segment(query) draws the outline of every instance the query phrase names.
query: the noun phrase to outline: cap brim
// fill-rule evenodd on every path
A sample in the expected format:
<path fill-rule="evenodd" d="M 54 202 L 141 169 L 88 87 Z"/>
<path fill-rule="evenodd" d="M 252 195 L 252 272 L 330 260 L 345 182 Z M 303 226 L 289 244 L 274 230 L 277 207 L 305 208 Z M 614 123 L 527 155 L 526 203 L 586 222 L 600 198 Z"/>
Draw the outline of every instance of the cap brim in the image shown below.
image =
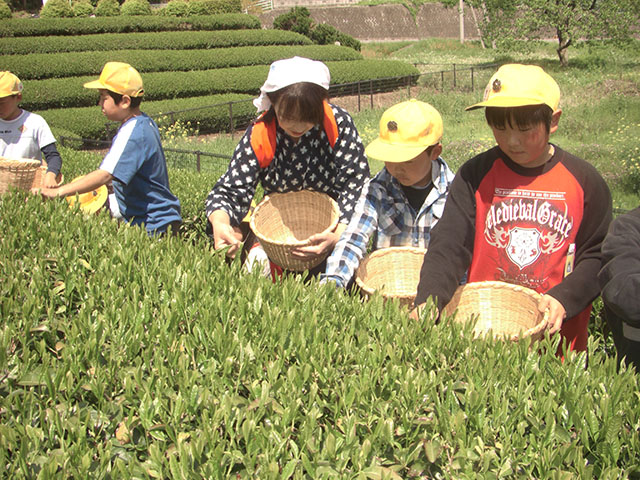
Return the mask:
<path fill-rule="evenodd" d="M 106 202 L 108 195 L 107 187 L 103 185 L 90 192 L 78 195 L 80 209 L 85 213 L 92 214 L 96 213 Z M 76 195 L 71 196 L 67 196 L 66 199 L 70 207 L 74 206 L 76 201 Z"/>
<path fill-rule="evenodd" d="M 541 105 L 546 104 L 538 99 L 525 98 L 519 97 L 496 96 L 487 100 L 470 106 L 465 108 L 466 111 L 484 107 L 501 107 L 505 108 L 510 107 L 515 107 L 535 105 Z"/>
<path fill-rule="evenodd" d="M 96 80 L 94 81 L 88 82 L 84 84 L 84 88 L 93 89 L 106 89 L 108 90 L 109 88 L 103 84 L 100 80 Z"/>
<path fill-rule="evenodd" d="M 380 161 L 392 163 L 400 163 L 412 160 L 427 149 L 430 146 L 424 146 L 420 145 L 414 146 L 409 146 L 389 143 L 385 142 L 378 138 L 370 143 L 365 150 L 366 157 Z"/>

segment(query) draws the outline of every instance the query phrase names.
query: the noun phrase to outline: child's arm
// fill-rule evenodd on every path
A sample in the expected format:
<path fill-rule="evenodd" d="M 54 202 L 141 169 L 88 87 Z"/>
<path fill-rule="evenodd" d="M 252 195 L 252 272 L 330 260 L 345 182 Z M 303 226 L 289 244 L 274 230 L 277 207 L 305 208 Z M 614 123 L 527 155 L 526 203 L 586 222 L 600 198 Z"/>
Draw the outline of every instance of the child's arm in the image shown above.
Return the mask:
<path fill-rule="evenodd" d="M 39 193 L 44 197 L 48 198 L 63 197 L 71 195 L 86 193 L 92 191 L 113 180 L 113 176 L 105 170 L 98 169 L 68 184 L 63 185 L 57 188 L 53 188 L 33 189 L 34 193 Z"/>
<path fill-rule="evenodd" d="M 440 311 L 447 305 L 471 263 L 474 244 L 476 207 L 475 200 L 475 191 L 477 182 L 474 178 L 474 167 L 467 163 L 460 170 L 453 181 L 445 205 L 443 215 L 431 232 L 431 236 L 421 271 L 415 305 L 420 306 L 432 297 Z"/>
<path fill-rule="evenodd" d="M 372 234 L 377 228 L 379 203 L 376 199 L 375 190 L 371 188 L 371 183 L 366 183 L 350 222 L 340 237 L 327 261 L 325 272 L 322 276 L 322 280 L 331 281 L 340 287 L 345 288 L 353 276 L 358 267 L 361 260 L 366 253 L 367 245 Z"/>
<path fill-rule="evenodd" d="M 612 219 L 612 205 L 611 194 L 605 181 L 595 169 L 586 162 L 575 164 L 566 162 L 580 183 L 584 192 L 584 209 L 581 223 L 578 228 L 576 239 L 576 257 L 573 271 L 557 285 L 545 293 L 560 302 L 566 311 L 566 316 L 569 320 L 585 309 L 600 293 L 597 276 L 601 266 L 601 247 Z"/>
<path fill-rule="evenodd" d="M 62 164 L 62 160 L 54 142 L 41 148 L 41 151 L 47 164 L 47 171 L 44 180 L 44 186 L 47 188 L 53 188 L 58 186 L 57 177 L 61 170 Z"/>
<path fill-rule="evenodd" d="M 602 298 L 606 306 L 617 316 L 627 323 L 636 328 L 640 327 L 640 275 L 640 207 L 631 212 L 621 216 L 614 220 L 602 246 L 602 268 L 598 276 L 600 285 L 602 289 Z"/>

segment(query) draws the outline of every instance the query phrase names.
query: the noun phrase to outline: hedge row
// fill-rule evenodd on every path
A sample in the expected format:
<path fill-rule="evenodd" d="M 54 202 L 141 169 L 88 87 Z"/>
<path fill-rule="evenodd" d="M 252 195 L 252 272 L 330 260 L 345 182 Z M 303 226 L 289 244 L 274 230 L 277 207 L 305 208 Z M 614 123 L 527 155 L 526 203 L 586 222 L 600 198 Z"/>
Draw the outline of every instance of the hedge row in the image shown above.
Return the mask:
<path fill-rule="evenodd" d="M 143 78 L 145 85 L 145 100 L 159 100 L 182 97 L 189 97 L 225 93 L 241 93 L 256 94 L 267 76 L 269 64 L 261 65 L 186 72 L 158 72 L 146 73 Z M 97 92 L 83 88 L 84 83 L 95 79 L 96 75 L 31 81 L 25 87 L 22 106 L 28 110 L 44 110 L 54 108 L 78 107 L 95 105 Z M 397 76 L 414 75 L 418 73 L 415 67 L 401 61 L 375 60 L 353 60 L 342 62 L 326 62 L 332 74 L 332 84 L 336 84 Z"/>
<path fill-rule="evenodd" d="M 232 47 L 239 46 L 312 44 L 311 40 L 303 35 L 293 32 L 274 30 L 224 30 L 219 31 L 128 33 L 110 34 L 80 35 L 76 37 L 64 36 L 56 36 L 48 37 L 45 41 L 39 37 L 0 38 L 0 51 L 5 55 L 13 54 L 17 55 L 96 51 L 133 50 L 203 49 Z"/>
<path fill-rule="evenodd" d="M 109 61 L 121 61 L 134 65 L 139 72 L 184 71 L 205 70 L 264 64 L 286 57 L 298 55 L 325 61 L 342 61 L 363 59 L 361 54 L 350 48 L 332 45 L 293 46 L 279 45 L 277 46 L 261 46 L 226 48 L 205 50 L 122 50 L 106 52 L 80 52 L 53 54 L 36 54 L 20 56 L 4 56 L 3 61 L 3 68 L 16 73 L 22 80 L 54 78 L 61 78 L 84 75 L 94 75 L 100 72 L 104 64 Z"/>
<path fill-rule="evenodd" d="M 178 31 L 261 29 L 261 23 L 257 17 L 244 14 L 226 14 L 188 17 L 183 18 L 152 16 L 117 17 L 75 18 L 42 18 L 36 19 L 26 18 L 6 20 L 0 23 L 0 37 L 17 37 L 63 35 L 81 35 L 101 33 Z"/>
<path fill-rule="evenodd" d="M 36 197 L 14 194 L 0 201 L 0 309 L 3 325 L 0 334 L 0 395 L 2 410 L 0 457 L 7 478 L 204 478 L 317 479 L 481 478 L 600 479 L 637 478 L 639 470 L 638 377 L 631 369 L 617 372 L 615 358 L 605 356 L 590 340 L 588 369 L 585 354 L 557 359 L 553 342 L 546 339 L 531 348 L 526 340 L 515 343 L 473 338 L 472 331 L 446 319 L 439 323 L 413 321 L 392 302 L 383 303 L 379 295 L 366 302 L 325 285 L 288 278 L 276 284 L 258 276 L 242 274 L 237 264 L 227 266 L 223 254 L 212 252 L 208 240 L 148 237 L 143 229 L 116 224 L 104 212 L 89 217 L 68 209 L 65 200 L 44 202 Z M 183 201 L 185 218 L 203 210 L 203 199 L 215 180 L 208 175 L 170 171 L 171 189 Z M 100 159 L 80 152 L 75 160 L 65 150 L 65 176 L 71 176 L 71 165 L 81 160 L 84 173 L 95 168 Z"/>
<path fill-rule="evenodd" d="M 202 133 L 211 132 L 229 131 L 230 125 L 229 102 L 233 102 L 232 107 L 234 122 L 234 127 L 239 126 L 244 127 L 256 114 L 256 110 L 251 101 L 253 95 L 227 94 L 158 101 L 142 101 L 141 109 L 155 119 L 159 125 L 168 124 L 172 121 L 190 122 L 194 126 L 198 127 Z M 95 105 L 91 107 L 50 109 L 39 113 L 44 117 L 56 136 L 68 136 L 89 139 L 110 139 L 117 129 L 119 125 L 108 121 L 101 112 L 101 108 Z M 172 116 L 164 115 L 164 112 L 183 111 Z M 199 107 L 212 106 L 207 108 Z M 94 102 L 96 97 L 94 92 Z M 215 107 L 211 105 L 220 105 Z"/>

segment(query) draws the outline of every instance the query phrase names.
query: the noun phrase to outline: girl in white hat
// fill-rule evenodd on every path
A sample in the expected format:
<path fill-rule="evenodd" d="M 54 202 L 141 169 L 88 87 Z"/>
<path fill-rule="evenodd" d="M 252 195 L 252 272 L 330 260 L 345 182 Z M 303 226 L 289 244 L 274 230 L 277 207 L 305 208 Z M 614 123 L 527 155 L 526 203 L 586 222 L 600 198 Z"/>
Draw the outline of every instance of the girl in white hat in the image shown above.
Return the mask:
<path fill-rule="evenodd" d="M 230 247 L 227 254 L 233 256 L 243 239 L 240 225 L 249 210 L 257 185 L 261 185 L 265 193 L 296 191 L 306 189 L 326 193 L 337 201 L 341 211 L 340 222 L 334 232 L 311 236 L 309 246 L 298 248 L 293 254 L 304 259 L 326 255 L 331 251 L 349 220 L 363 185 L 369 177 L 369 168 L 361 139 L 351 117 L 344 109 L 328 103 L 330 76 L 327 66 L 321 62 L 299 57 L 274 61 L 258 98 L 253 101 L 259 112 L 265 112 L 248 128 L 237 146 L 227 172 L 220 178 L 207 197 L 206 212 L 213 229 L 215 249 Z M 322 271 L 325 266 L 321 264 L 316 270 Z"/>

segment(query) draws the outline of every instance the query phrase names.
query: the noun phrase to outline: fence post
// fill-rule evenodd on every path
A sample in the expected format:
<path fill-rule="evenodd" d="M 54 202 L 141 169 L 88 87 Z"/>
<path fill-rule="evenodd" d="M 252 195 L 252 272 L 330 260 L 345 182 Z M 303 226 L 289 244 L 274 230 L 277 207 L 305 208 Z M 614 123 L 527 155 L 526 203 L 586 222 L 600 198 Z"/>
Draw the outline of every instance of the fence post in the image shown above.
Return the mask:
<path fill-rule="evenodd" d="M 201 152 L 197 150 L 196 155 L 197 165 L 196 163 L 197 172 L 200 173 L 201 169 Z"/>
<path fill-rule="evenodd" d="M 370 83 L 370 108 L 373 109 L 373 81 L 371 78 Z"/>
<path fill-rule="evenodd" d="M 474 68 L 472 65 L 471 70 L 471 92 L 474 92 Z"/>
<path fill-rule="evenodd" d="M 409 76 L 407 76 L 407 83 L 408 97 L 411 98 L 411 77 Z"/>
<path fill-rule="evenodd" d="M 362 111 L 361 110 L 361 81 L 358 81 L 357 87 L 358 97 L 358 112 Z"/>
<path fill-rule="evenodd" d="M 444 91 L 444 71 L 441 70 L 441 91 Z"/>
<path fill-rule="evenodd" d="M 453 84 L 454 90 L 457 86 L 456 77 L 456 65 L 454 62 L 453 67 Z"/>
<path fill-rule="evenodd" d="M 231 135 L 232 140 L 233 138 L 234 131 L 233 124 L 233 114 L 232 103 L 230 100 L 229 105 L 229 131 Z"/>

